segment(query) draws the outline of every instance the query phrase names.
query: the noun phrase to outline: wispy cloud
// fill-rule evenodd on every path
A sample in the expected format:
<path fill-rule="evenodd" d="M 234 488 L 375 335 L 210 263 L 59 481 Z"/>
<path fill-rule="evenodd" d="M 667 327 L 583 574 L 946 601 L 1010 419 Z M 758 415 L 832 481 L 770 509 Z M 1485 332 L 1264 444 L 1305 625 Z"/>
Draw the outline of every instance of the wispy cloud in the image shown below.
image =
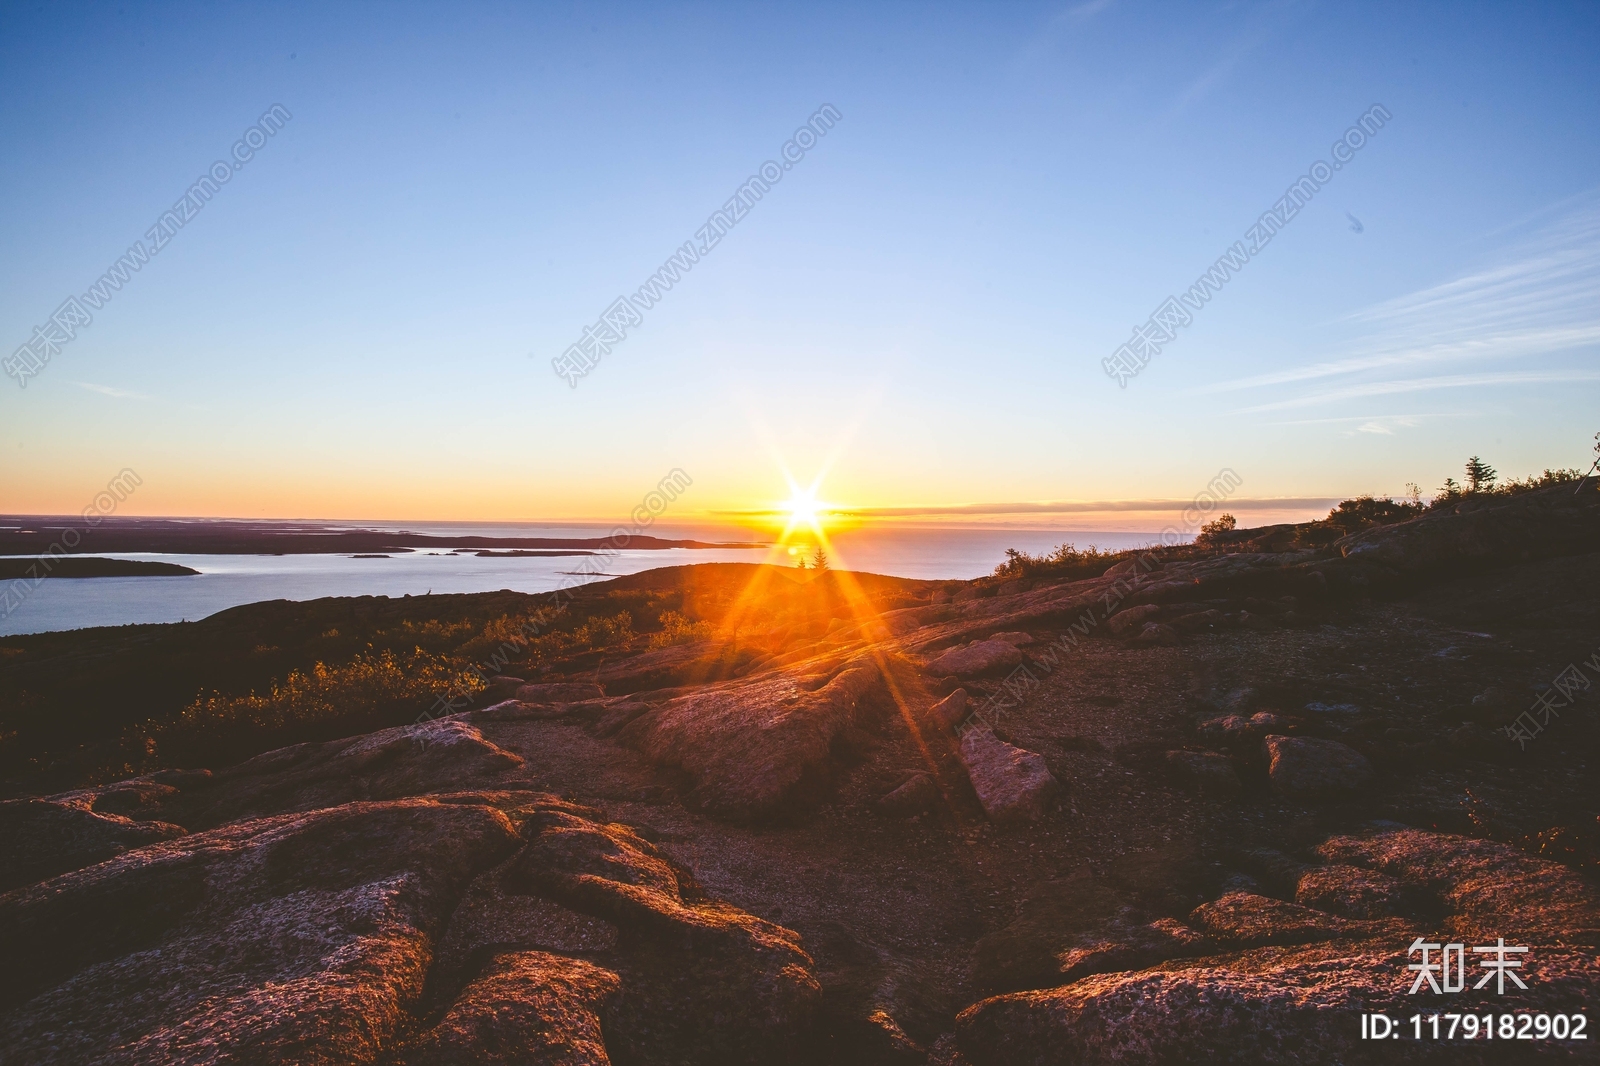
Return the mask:
<path fill-rule="evenodd" d="M 1303 395 L 1285 400 L 1238 409 L 1238 414 L 1286 409 L 1361 397 L 1479 386 L 1572 383 L 1600 381 L 1600 371 L 1558 371 L 1499 372 L 1442 376 L 1418 379 L 1372 382 Z"/>
<path fill-rule="evenodd" d="M 842 517 L 874 518 L 937 517 L 1121 513 L 1164 513 L 1180 511 L 1194 503 L 1192 499 L 1144 499 L 1101 501 L 1022 501 L 975 504 L 937 504 L 895 507 L 852 507 L 841 505 L 829 508 L 826 513 Z M 1226 506 L 1232 511 L 1274 511 L 1287 509 L 1328 507 L 1338 502 L 1338 498 L 1307 497 L 1263 498 L 1229 497 Z M 712 511 L 719 517 L 746 518 L 768 518 L 788 513 L 779 509 Z"/>
<path fill-rule="evenodd" d="M 1455 279 L 1382 303 L 1349 316 L 1348 322 L 1367 333 L 1340 357 L 1219 383 L 1202 391 L 1228 392 L 1310 382 L 1395 369 L 1499 362 L 1523 368 L 1537 359 L 1600 344 L 1600 199 L 1591 193 L 1556 221 L 1510 249 L 1497 261 Z M 1498 384 L 1593 380 L 1570 372 L 1521 370 L 1369 382 L 1356 386 L 1322 390 L 1275 403 L 1245 409 L 1256 411 L 1391 393 Z"/>
<path fill-rule="evenodd" d="M 110 397 L 128 399 L 149 400 L 154 398 L 134 391 L 86 382 L 73 382 L 77 386 L 86 390 Z"/>
<path fill-rule="evenodd" d="M 1025 68 L 1046 62 L 1063 42 L 1076 36 L 1083 27 L 1114 4 L 1116 0 L 1087 0 L 1081 3 L 1071 4 L 1056 11 L 1045 20 L 1037 33 L 1024 44 L 1017 56 L 1019 64 Z"/>
<path fill-rule="evenodd" d="M 1190 106 L 1201 99 L 1218 85 L 1225 81 L 1242 60 L 1264 40 L 1266 35 L 1260 31 L 1246 35 L 1234 42 L 1222 56 L 1183 89 L 1175 100 L 1169 117 L 1179 115 Z"/>
<path fill-rule="evenodd" d="M 1362 433 L 1385 436 L 1397 436 L 1404 432 L 1421 428 L 1427 421 L 1443 418 L 1475 417 L 1477 413 L 1472 411 L 1449 411 L 1418 414 L 1393 414 L 1295 419 L 1262 422 L 1258 424 L 1264 427 L 1322 425 L 1336 429 L 1340 436 L 1352 438 Z"/>
<path fill-rule="evenodd" d="M 1168 119 L 1176 117 L 1228 80 L 1246 58 L 1298 14 L 1302 5 L 1292 2 L 1266 4 L 1248 11 L 1244 29 L 1235 36 L 1208 67 L 1186 85 L 1177 95 L 1168 115 Z"/>
<path fill-rule="evenodd" d="M 1265 426 L 1279 426 L 1321 424 L 1364 423 L 1375 421 L 1380 421 L 1388 425 L 1412 428 L 1421 425 L 1425 419 L 1448 417 L 1470 417 L 1476 412 L 1431 412 L 1419 414 L 1403 414 L 1363 415 L 1285 420 L 1259 423 Z"/>
<path fill-rule="evenodd" d="M 1114 0 L 1087 0 L 1087 2 L 1077 4 L 1069 7 L 1061 13 L 1060 20 L 1075 22 L 1087 21 L 1113 5 Z"/>

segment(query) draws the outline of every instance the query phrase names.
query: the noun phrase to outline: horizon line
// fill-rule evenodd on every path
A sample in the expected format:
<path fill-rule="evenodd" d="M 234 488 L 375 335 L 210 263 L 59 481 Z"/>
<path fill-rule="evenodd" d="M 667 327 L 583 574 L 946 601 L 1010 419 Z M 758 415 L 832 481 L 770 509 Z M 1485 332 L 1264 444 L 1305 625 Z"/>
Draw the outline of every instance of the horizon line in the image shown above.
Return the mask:
<path fill-rule="evenodd" d="M 1097 501 L 1049 501 L 916 505 L 880 507 L 824 506 L 817 513 L 837 519 L 875 519 L 984 517 L 1107 514 L 1156 514 L 1182 510 L 1195 504 L 1192 499 L 1140 499 Z M 101 522 L 124 520 L 289 523 L 336 525 L 471 525 L 494 526 L 542 525 L 559 526 L 605 526 L 627 521 L 617 517 L 583 517 L 504 519 L 448 518 L 350 518 L 319 516 L 257 516 L 202 514 L 118 514 L 101 516 Z M 701 525 L 725 526 L 743 521 L 762 521 L 786 517 L 788 512 L 779 505 L 760 508 L 714 509 L 696 512 L 674 519 L 663 516 L 657 524 L 667 527 Z M 1218 501 L 1213 510 L 1266 511 L 1332 507 L 1348 496 L 1317 497 L 1242 497 Z M 55 520 L 74 521 L 82 516 L 68 513 L 0 513 L 0 522 Z M 634 535 L 649 535 L 645 529 Z"/>

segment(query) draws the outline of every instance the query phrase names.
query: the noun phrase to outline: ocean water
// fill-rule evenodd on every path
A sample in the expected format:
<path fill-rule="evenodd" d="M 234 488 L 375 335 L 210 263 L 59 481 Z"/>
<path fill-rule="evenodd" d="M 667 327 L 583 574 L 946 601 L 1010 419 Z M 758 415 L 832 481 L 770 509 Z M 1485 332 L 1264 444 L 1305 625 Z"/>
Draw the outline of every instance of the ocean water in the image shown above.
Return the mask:
<path fill-rule="evenodd" d="M 377 558 L 356 558 L 350 555 L 238 555 L 102 553 L 100 557 L 167 561 L 200 570 L 199 576 L 50 579 L 39 583 L 0 624 L 0 636 L 100 626 L 197 620 L 236 605 L 275 599 L 306 600 L 330 596 L 399 596 L 508 590 L 534 593 L 552 590 L 566 582 L 602 580 L 659 567 L 709 562 L 791 562 L 787 550 L 763 548 L 623 550 L 604 556 L 602 572 L 591 577 L 574 574 L 586 561 L 585 556 L 494 558 L 449 554 L 448 546 Z M 834 568 L 923 579 L 966 579 L 990 573 L 1011 546 L 1037 554 L 1065 542 L 1114 550 L 1154 543 L 1155 534 L 1004 529 L 880 527 L 830 533 L 830 563 Z M 538 525 L 410 525 L 405 529 L 442 536 L 604 537 L 610 527 Z M 743 530 L 678 527 L 650 529 L 654 536 L 721 541 L 758 539 Z M 18 592 L 33 583 L 18 582 Z M 387 528 L 367 523 L 360 528 Z"/>

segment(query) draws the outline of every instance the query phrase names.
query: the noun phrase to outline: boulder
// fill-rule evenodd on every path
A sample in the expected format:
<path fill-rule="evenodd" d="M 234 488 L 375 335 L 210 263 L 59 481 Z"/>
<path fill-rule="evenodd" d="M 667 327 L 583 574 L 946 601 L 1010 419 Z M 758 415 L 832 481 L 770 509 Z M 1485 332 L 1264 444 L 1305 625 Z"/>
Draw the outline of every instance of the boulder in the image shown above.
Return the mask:
<path fill-rule="evenodd" d="M 765 818 L 793 805 L 818 799 L 831 774 L 831 750 L 836 739 L 856 720 L 859 703 L 882 684 L 880 672 L 869 659 L 813 673 L 798 669 L 762 674 L 755 678 L 706 686 L 638 714 L 617 732 L 616 740 L 640 751 L 654 763 L 684 771 L 695 785 L 685 800 L 718 816 L 745 821 Z"/>
<path fill-rule="evenodd" d="M 969 700 L 967 692 L 964 688 L 957 688 L 947 696 L 932 706 L 926 713 L 926 719 L 940 729 L 947 730 L 953 729 L 967 717 Z"/>
<path fill-rule="evenodd" d="M 1205 610 L 1182 615 L 1174 619 L 1171 623 L 1173 627 L 1181 632 L 1201 632 L 1214 630 L 1225 624 L 1225 618 L 1221 611 L 1214 609 Z"/>
<path fill-rule="evenodd" d="M 711 1062 L 737 1064 L 785 1061 L 814 1025 L 822 993 L 797 934 L 706 896 L 693 877 L 627 826 L 604 821 L 593 811 L 546 799 L 530 812 L 522 833 L 528 844 L 507 863 L 481 877 L 472 914 L 452 921 L 449 956 L 442 955 L 440 983 L 456 982 L 485 951 L 536 950 L 565 954 L 581 950 L 588 962 L 620 978 L 620 990 L 609 999 L 607 974 L 577 971 L 579 989 L 556 1009 L 592 1014 L 600 1020 L 607 1055 L 616 1062 Z M 532 897 L 543 901 L 541 915 L 534 920 L 503 922 L 505 905 Z M 532 975 L 535 979 L 549 964 L 536 958 Z M 487 998 L 482 1014 L 497 1013 Z M 583 945 L 560 950 L 560 940 Z"/>
<path fill-rule="evenodd" d="M 517 832 L 503 814 L 485 807 L 415 799 L 389 803 L 358 803 L 302 814 L 277 815 L 178 838 L 0 897 L 0 952 L 9 962 L 0 984 L 10 1009 L 0 1020 L 0 1042 L 10 1061 L 35 1063 L 376 1062 L 409 1024 L 408 1011 L 419 1002 L 431 957 L 430 946 L 466 882 L 516 849 Z"/>
<path fill-rule="evenodd" d="M 1187 787 L 1206 795 L 1224 798 L 1237 797 L 1242 787 L 1231 760 L 1227 756 L 1214 752 L 1198 752 L 1175 750 L 1166 753 L 1166 758 L 1178 781 Z"/>
<path fill-rule="evenodd" d="M 1160 615 L 1161 607 L 1155 604 L 1143 604 L 1126 608 L 1112 615 L 1107 623 L 1109 631 L 1116 637 L 1130 637 L 1141 631 L 1145 625 Z"/>
<path fill-rule="evenodd" d="M 137 821 L 123 815 L 96 811 L 87 805 L 56 800 L 23 799 L 0 802 L 0 881 L 0 892 L 108 860 L 131 849 L 180 836 L 187 832 L 183 827 L 161 821 Z"/>
<path fill-rule="evenodd" d="M 1124 905 L 1116 886 L 1085 863 L 1064 877 L 1042 883 L 1033 896 L 1022 903 L 1014 920 L 977 940 L 973 953 L 971 975 L 974 989 L 984 996 L 1032 988 L 1050 987 L 1060 983 L 1060 954 L 1085 944 L 1084 935 L 1094 935 L 1093 943 L 1106 938 L 1095 934 L 1120 912 Z"/>
<path fill-rule="evenodd" d="M 1200 736 L 1209 742 L 1229 746 L 1243 745 L 1254 742 L 1269 734 L 1292 734 L 1300 728 L 1296 721 L 1267 711 L 1262 711 L 1251 715 L 1232 714 L 1202 722 L 1196 728 Z"/>
<path fill-rule="evenodd" d="M 1600 893 L 1569 867 L 1524 853 L 1499 842 L 1400 828 L 1364 836 L 1333 836 L 1315 850 L 1330 862 L 1376 870 L 1424 890 L 1455 913 L 1445 924 L 1456 937 L 1488 939 L 1503 936 L 1595 946 L 1600 943 Z"/>
<path fill-rule="evenodd" d="M 599 684 L 585 682 L 530 683 L 522 685 L 511 694 L 516 699 L 524 702 L 549 704 L 580 702 L 604 697 L 605 692 Z"/>
<path fill-rule="evenodd" d="M 958 1051 L 974 1066 L 1186 1066 L 1193 1063 L 1247 1063 L 1256 1066 L 1297 1066 L 1309 1062 L 1372 1066 L 1402 1061 L 1453 1065 L 1509 1062 L 1498 1043 L 1447 1041 L 1400 1042 L 1363 1040 L 1359 1014 L 1382 1011 L 1398 1023 L 1424 1005 L 1405 994 L 1409 984 L 1405 939 L 1393 947 L 1386 943 L 1316 945 L 1297 949 L 1266 948 L 1196 964 L 1175 962 L 1140 971 L 1102 974 L 1049 990 L 1014 993 L 982 1001 L 959 1014 L 956 1027 Z M 1570 1013 L 1593 994 L 1593 958 L 1586 952 L 1554 948 L 1540 953 L 1540 979 L 1516 995 L 1518 1012 Z M 1486 993 L 1483 998 L 1458 995 L 1449 1010 L 1484 1012 L 1507 1006 Z M 1446 1009 L 1436 1000 L 1427 1009 Z"/>
<path fill-rule="evenodd" d="M 1134 643 L 1141 646 L 1176 646 L 1182 642 L 1178 631 L 1169 625 L 1157 622 L 1151 622 L 1146 624 L 1133 639 Z"/>
<path fill-rule="evenodd" d="M 928 774 L 919 773 L 881 798 L 876 805 L 883 814 L 898 817 L 907 817 L 933 810 L 942 796 L 933 780 Z"/>
<path fill-rule="evenodd" d="M 1003 641 L 1017 647 L 1024 647 L 1036 643 L 1036 638 L 1027 632 L 1019 631 L 1007 631 L 993 634 L 989 639 Z"/>
<path fill-rule="evenodd" d="M 1075 938 L 1075 942 L 1056 955 L 1060 983 L 1067 983 L 1095 974 L 1137 969 L 1175 958 L 1196 956 L 1208 953 L 1216 946 L 1210 938 L 1173 919 L 1164 918 L 1142 923 L 1121 919 L 1113 920 Z"/>
<path fill-rule="evenodd" d="M 617 974 L 587 962 L 533 950 L 499 955 L 461 993 L 438 1024 L 426 1034 L 412 1063 L 426 1066 L 611 1066 L 601 1020 L 613 1008 L 622 984 Z"/>
<path fill-rule="evenodd" d="M 1247 892 L 1234 892 L 1197 908 L 1189 917 L 1190 924 L 1221 940 L 1245 946 L 1290 945 L 1330 940 L 1343 937 L 1370 937 L 1391 929 L 1400 937 L 1404 932 L 1402 925 L 1350 920 L 1307 907 Z"/>
<path fill-rule="evenodd" d="M 1011 923 L 982 937 L 975 946 L 971 976 L 973 987 L 984 996 L 1036 988 L 1051 987 L 1097 973 L 1139 968 L 1174 958 L 1208 953 L 1215 946 L 1210 939 L 1169 918 L 1154 919 L 1130 906 L 1128 896 L 1118 885 L 1119 877 L 1098 875 L 1086 864 L 1065 877 L 1040 884 L 1038 894 L 1023 903 L 1017 916 Z"/>
<path fill-rule="evenodd" d="M 1196 728 L 1202 738 L 1214 743 L 1229 744 L 1237 744 L 1251 739 L 1258 734 L 1254 733 L 1250 719 L 1242 715 L 1234 714 L 1211 719 L 1201 722 Z"/>
<path fill-rule="evenodd" d="M 1269 773 L 1273 789 L 1285 798 L 1303 800 L 1330 798 L 1351 794 L 1372 782 L 1374 772 L 1370 762 L 1357 751 L 1339 742 L 1315 738 L 1269 735 L 1263 739 L 1263 749 L 1270 760 Z"/>
<path fill-rule="evenodd" d="M 304 743 L 270 751 L 215 773 L 204 788 L 189 790 L 168 798 L 163 805 L 163 817 L 171 817 L 192 829 L 209 828 L 227 822 L 286 811 L 331 807 L 358 800 L 387 800 L 433 792 L 458 790 L 465 784 L 481 786 L 524 764 L 522 757 L 487 740 L 469 718 L 479 711 L 322 743 Z"/>
<path fill-rule="evenodd" d="M 821 991 L 796 934 L 707 897 L 691 877 L 631 830 L 583 808 L 533 792 L 457 793 L 248 820 L 156 845 L 0 897 L 1 994 L 0 1039 L 7 1061 L 47 1064 L 211 1063 L 422 1064 L 784 1061 L 814 1028 Z"/>
<path fill-rule="evenodd" d="M 1268 711 L 1260 711 L 1250 716 L 1249 725 L 1256 735 L 1263 736 L 1274 733 L 1287 734 L 1296 731 L 1299 727 L 1293 720 Z"/>
<path fill-rule="evenodd" d="M 1050 772 L 1042 756 L 1000 740 L 987 728 L 981 726 L 967 730 L 960 740 L 960 756 L 984 810 L 991 820 L 1000 823 L 1038 820 L 1046 813 L 1059 790 L 1059 784 Z"/>
<path fill-rule="evenodd" d="M 928 1051 L 909 1037 L 888 1011 L 878 1008 L 869 1013 L 863 1024 L 856 1026 L 852 1041 L 873 1063 L 882 1063 L 886 1066 L 924 1066 L 928 1061 Z"/>
<path fill-rule="evenodd" d="M 1404 908 L 1404 887 L 1398 879 L 1380 872 L 1342 864 L 1309 869 L 1299 877 L 1294 897 L 1298 903 L 1347 918 L 1368 919 L 1398 916 Z"/>
<path fill-rule="evenodd" d="M 966 678 L 1006 671 L 1022 664 L 1023 654 L 1012 644 L 1002 640 L 991 639 L 977 641 L 947 650 L 929 662 L 925 670 L 934 677 L 949 675 Z"/>
<path fill-rule="evenodd" d="M 1498 843 L 1408 829 L 1330 838 L 1315 850 L 1326 861 L 1386 874 L 1444 907 L 1441 924 L 1418 929 L 1403 920 L 1353 921 L 1249 893 L 1236 893 L 1198 909 L 1190 920 L 1223 941 L 1277 945 L 1081 979 L 1066 986 L 989 998 L 960 1013 L 956 1044 L 972 1066 L 1234 1063 L 1293 1065 L 1308 1061 L 1379 1065 L 1395 1061 L 1393 1048 L 1363 1040 L 1355 1020 L 1360 1013 L 1382 1012 L 1398 1022 L 1422 1008 L 1443 1010 L 1443 1001 L 1407 993 L 1415 977 L 1407 949 L 1418 932 L 1483 944 L 1504 936 L 1508 944 L 1529 947 L 1527 989 L 1515 989 L 1516 1012 L 1570 1013 L 1593 1000 L 1595 945 L 1600 939 L 1600 898 L 1578 873 Z M 1426 1041 L 1406 1045 L 1406 1060 L 1457 1065 L 1508 1061 L 1498 1044 Z M 1449 1010 L 1479 1014 L 1511 1007 L 1510 999 L 1470 986 L 1450 1001 Z M 1301 878 L 1311 871 L 1290 862 Z M 1566 1051 L 1550 1046 L 1552 1058 Z"/>
<path fill-rule="evenodd" d="M 497 875 L 505 895 L 536 894 L 619 927 L 619 953 L 605 961 L 625 981 L 616 1008 L 605 1017 L 606 1046 L 617 1061 L 685 1061 L 689 1063 L 765 1063 L 792 1051 L 816 1019 L 822 993 L 797 934 L 716 900 L 709 900 L 694 879 L 631 829 L 564 810 L 549 810 L 525 831 L 529 845 Z"/>

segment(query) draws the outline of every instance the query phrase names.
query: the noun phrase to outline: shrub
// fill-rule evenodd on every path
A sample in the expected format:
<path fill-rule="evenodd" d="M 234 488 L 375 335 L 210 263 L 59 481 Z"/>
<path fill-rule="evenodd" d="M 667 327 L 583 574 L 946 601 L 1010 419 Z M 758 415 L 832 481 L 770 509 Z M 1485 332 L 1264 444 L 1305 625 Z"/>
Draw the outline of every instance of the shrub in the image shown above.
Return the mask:
<path fill-rule="evenodd" d="M 1205 544 L 1218 540 L 1222 534 L 1234 531 L 1237 527 L 1237 521 L 1233 515 L 1224 513 L 1214 520 L 1203 524 L 1199 533 L 1196 538 L 1196 543 Z"/>
<path fill-rule="evenodd" d="M 611 617 L 591 617 L 572 632 L 572 643 L 592 649 L 597 649 L 631 642 L 635 635 L 632 629 L 632 615 L 626 609 Z"/>
<path fill-rule="evenodd" d="M 145 753 L 169 765 L 225 764 L 274 747 L 311 740 L 328 740 L 413 721 L 446 691 L 473 694 L 484 687 L 473 673 L 418 647 L 404 658 L 391 651 L 361 653 L 348 663 L 333 666 L 318 661 L 310 671 L 293 670 L 281 681 L 274 681 L 268 693 L 229 697 L 215 692 L 199 694 L 172 723 L 148 724 L 143 728 Z"/>
<path fill-rule="evenodd" d="M 478 661 L 493 662 L 497 659 L 524 659 L 536 645 L 540 636 L 550 629 L 553 620 L 561 614 L 564 608 L 550 610 L 501 615 L 487 622 L 480 632 L 454 650 L 453 657 Z"/>
<path fill-rule="evenodd" d="M 1387 498 L 1375 498 L 1369 494 L 1343 501 L 1329 513 L 1327 521 L 1347 534 L 1373 527 L 1398 523 L 1419 516 L 1426 508 L 1418 501 L 1398 501 Z"/>
<path fill-rule="evenodd" d="M 995 576 L 1007 578 L 1069 573 L 1085 576 L 1098 576 L 1118 560 L 1118 553 L 1101 551 L 1093 545 L 1081 551 L 1074 545 L 1066 542 L 1048 553 L 1033 555 L 1015 548 L 1006 550 L 1006 560 L 995 567 Z"/>
<path fill-rule="evenodd" d="M 684 615 L 679 612 L 670 610 L 661 614 L 658 619 L 662 627 L 660 631 L 650 635 L 648 643 L 650 648 L 655 649 L 709 638 L 713 632 L 713 627 L 708 621 L 692 622 Z"/>
<path fill-rule="evenodd" d="M 1522 479 L 1509 479 L 1493 490 L 1496 494 L 1511 495 L 1561 484 L 1575 482 L 1584 474 L 1577 468 L 1553 470 L 1547 469 L 1539 475 L 1531 475 Z"/>
<path fill-rule="evenodd" d="M 1509 496 L 1578 481 L 1585 475 L 1581 469 L 1546 469 L 1540 474 L 1520 479 L 1512 478 L 1498 485 L 1493 484 L 1498 476 L 1494 470 L 1482 464 L 1475 457 L 1467 463 L 1468 485 L 1464 487 L 1448 477 L 1429 507 L 1435 507 L 1459 501 L 1470 495 Z M 1472 489 L 1472 476 L 1475 462 L 1481 469 L 1477 470 L 1480 488 Z"/>

